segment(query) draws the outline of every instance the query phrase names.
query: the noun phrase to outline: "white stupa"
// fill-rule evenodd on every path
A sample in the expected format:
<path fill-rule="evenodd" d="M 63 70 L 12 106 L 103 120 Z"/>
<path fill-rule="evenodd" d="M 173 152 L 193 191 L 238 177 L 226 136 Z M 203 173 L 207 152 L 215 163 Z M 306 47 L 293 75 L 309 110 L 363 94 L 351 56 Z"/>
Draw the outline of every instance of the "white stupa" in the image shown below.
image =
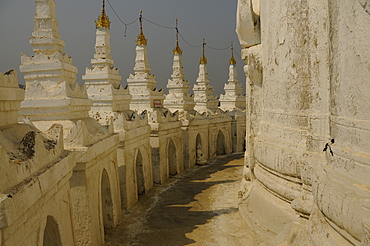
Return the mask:
<path fill-rule="evenodd" d="M 242 90 L 243 90 L 242 86 L 239 82 L 238 84 L 236 65 L 236 60 L 234 59 L 233 50 L 233 45 L 231 46 L 232 56 L 229 62 L 229 76 L 228 83 L 226 83 L 224 87 L 225 93 L 224 95 L 220 95 L 220 107 L 221 109 L 226 111 L 227 110 L 231 111 L 237 108 L 241 110 L 245 110 L 246 106 L 246 99 L 245 95 L 242 94 Z"/>
<path fill-rule="evenodd" d="M 138 36 L 136 43 L 136 57 L 135 61 L 134 74 L 130 74 L 129 78 L 127 79 L 129 92 L 132 97 L 130 104 L 130 109 L 139 111 L 139 112 L 155 108 L 162 108 L 164 98 L 163 91 L 158 91 L 156 87 L 157 82 L 155 76 L 150 73 L 151 69 L 150 68 L 148 59 L 147 54 L 147 41 L 143 32 L 142 17 L 142 11 L 140 11 L 140 16 L 139 20 L 140 24 L 140 33 Z"/>
<path fill-rule="evenodd" d="M 165 107 L 171 110 L 171 112 L 179 111 L 180 113 L 186 111 L 194 111 L 195 101 L 194 103 L 193 97 L 189 95 L 189 81 L 185 80 L 185 76 L 183 71 L 182 60 L 182 50 L 179 46 L 178 37 L 178 29 L 176 28 L 176 46 L 173 50 L 174 57 L 173 62 L 173 72 L 170 79 L 168 81 L 167 87 L 169 91 L 164 102 Z M 177 19 L 176 21 L 176 26 L 177 28 Z"/>
<path fill-rule="evenodd" d="M 26 83 L 25 100 L 21 103 L 22 107 L 19 115 L 26 116 L 32 120 L 70 120 L 88 117 L 88 112 L 91 106 L 91 102 L 87 96 L 86 90 L 84 86 L 79 86 L 76 80 L 77 68 L 72 65 L 72 60 L 68 55 L 63 52 L 64 42 L 60 37 L 58 29 L 58 22 L 56 18 L 55 1 L 39 0 L 35 0 L 36 8 L 34 19 L 34 30 L 30 39 L 30 44 L 33 46 L 34 56 L 29 57 L 24 54 L 21 55 L 21 61 L 20 70 L 24 75 Z"/>
<path fill-rule="evenodd" d="M 198 77 L 195 84 L 193 88 L 195 105 L 194 109 L 200 113 L 212 113 L 217 110 L 218 106 L 218 100 L 213 94 L 214 91 L 212 86 L 210 85 L 210 81 L 208 77 L 207 64 L 207 60 L 205 56 L 205 46 L 206 44 L 203 38 L 203 54 L 200 60 L 199 71 Z"/>
<path fill-rule="evenodd" d="M 94 102 L 90 112 L 90 116 L 100 119 L 104 118 L 107 121 L 112 114 L 106 114 L 109 112 L 121 112 L 125 110 L 129 110 L 130 97 L 128 90 L 125 90 L 120 83 L 121 79 L 118 68 L 115 68 L 111 53 L 110 40 L 110 22 L 105 11 L 105 1 L 103 0 L 102 12 L 97 21 L 95 21 L 96 25 L 96 38 L 94 59 L 91 59 L 92 68 L 87 68 L 84 76 L 82 77 L 85 82 L 89 98 Z M 107 124 L 108 122 L 101 122 Z"/>

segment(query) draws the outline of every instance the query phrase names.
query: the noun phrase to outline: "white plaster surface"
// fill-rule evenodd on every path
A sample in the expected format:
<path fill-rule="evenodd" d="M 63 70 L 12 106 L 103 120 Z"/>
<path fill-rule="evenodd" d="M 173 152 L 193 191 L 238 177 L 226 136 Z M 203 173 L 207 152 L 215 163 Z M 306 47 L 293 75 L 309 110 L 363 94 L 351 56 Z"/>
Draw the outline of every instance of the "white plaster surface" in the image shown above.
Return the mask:
<path fill-rule="evenodd" d="M 163 91 L 156 88 L 157 80 L 156 82 L 155 76 L 150 73 L 151 70 L 149 64 L 147 53 L 147 49 L 146 45 L 136 45 L 136 57 L 135 61 L 134 74 L 130 74 L 129 78 L 127 79 L 128 87 L 131 96 L 130 109 L 135 110 L 142 112 L 142 111 L 151 109 L 155 108 L 159 108 L 163 107 L 163 102 L 164 98 Z"/>
<path fill-rule="evenodd" d="M 368 223 L 370 214 L 367 203 L 370 197 L 369 189 L 370 185 L 369 180 L 368 130 L 369 123 L 368 110 L 369 98 L 366 94 L 369 90 L 368 83 L 370 76 L 369 34 L 370 16 L 367 10 L 368 1 L 289 1 L 273 1 L 260 1 L 259 16 L 249 10 L 254 9 L 252 1 L 239 1 L 238 24 L 237 30 L 243 49 L 242 53 L 246 63 L 245 69 L 247 86 L 247 146 L 245 168 L 241 191 L 241 208 L 248 222 L 258 233 L 270 235 L 270 245 L 285 245 L 296 237 L 308 245 L 367 245 L 369 241 Z M 260 17 L 260 28 L 261 42 L 254 43 L 249 39 L 258 28 L 251 30 L 252 21 Z M 271 218 L 282 216 L 286 219 L 264 221 L 265 215 L 258 209 L 262 209 L 275 211 Z M 288 223 L 291 227 L 283 227 Z"/>
<path fill-rule="evenodd" d="M 200 64 L 199 67 L 199 73 L 197 78 L 196 83 L 193 88 L 195 105 L 194 109 L 200 113 L 205 113 L 210 114 L 218 108 L 218 99 L 214 95 L 213 93 L 214 91 L 209 79 L 208 75 L 207 64 Z"/>
<path fill-rule="evenodd" d="M 195 103 L 193 97 L 189 95 L 189 82 L 185 78 L 182 65 L 182 54 L 175 54 L 173 61 L 173 72 L 170 79 L 168 81 L 167 87 L 169 91 L 164 101 L 164 107 L 165 107 L 171 110 L 171 112 L 180 111 L 193 111 Z"/>
<path fill-rule="evenodd" d="M 225 111 L 227 110 L 232 111 L 237 108 L 241 110 L 244 110 L 246 106 L 246 98 L 243 92 L 243 88 L 242 85 L 238 83 L 237 77 L 236 64 L 230 64 L 229 69 L 229 76 L 228 83 L 226 83 L 224 87 L 225 93 L 226 94 L 221 95 L 219 100 L 220 102 L 220 108 Z"/>

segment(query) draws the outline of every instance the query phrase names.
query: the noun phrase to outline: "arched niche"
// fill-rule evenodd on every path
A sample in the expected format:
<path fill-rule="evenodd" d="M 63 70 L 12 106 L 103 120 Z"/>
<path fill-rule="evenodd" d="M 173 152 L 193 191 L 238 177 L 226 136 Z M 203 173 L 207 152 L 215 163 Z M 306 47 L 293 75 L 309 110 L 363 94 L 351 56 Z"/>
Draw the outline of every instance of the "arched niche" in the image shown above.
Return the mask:
<path fill-rule="evenodd" d="M 242 140 L 242 151 L 245 152 L 246 150 L 246 131 L 242 131 L 242 136 L 241 134 Z"/>
<path fill-rule="evenodd" d="M 47 220 L 46 225 L 44 231 L 43 242 L 43 246 L 60 246 L 62 245 L 58 225 L 55 219 L 51 216 L 47 216 Z"/>
<path fill-rule="evenodd" d="M 175 175 L 178 173 L 177 170 L 177 160 L 176 147 L 172 139 L 170 139 L 168 145 L 168 154 L 167 152 L 168 159 L 168 165 L 169 175 Z"/>
<path fill-rule="evenodd" d="M 145 183 L 143 165 L 143 158 L 140 150 L 138 150 L 136 158 L 135 166 L 136 168 L 136 180 L 137 192 L 140 196 L 140 194 L 145 194 L 146 190 L 145 189 Z"/>
<path fill-rule="evenodd" d="M 103 222 L 104 228 L 108 228 L 113 227 L 114 223 L 113 208 L 113 204 L 111 190 L 109 176 L 106 170 L 104 168 L 103 170 L 101 180 L 101 207 Z"/>
<path fill-rule="evenodd" d="M 222 131 L 220 129 L 217 135 L 216 146 L 216 155 L 224 155 L 226 154 L 225 143 L 225 137 Z"/>
<path fill-rule="evenodd" d="M 203 146 L 201 137 L 199 133 L 198 132 L 196 139 L 196 164 L 201 165 L 203 165 L 207 163 L 207 159 L 204 153 L 204 148 Z"/>

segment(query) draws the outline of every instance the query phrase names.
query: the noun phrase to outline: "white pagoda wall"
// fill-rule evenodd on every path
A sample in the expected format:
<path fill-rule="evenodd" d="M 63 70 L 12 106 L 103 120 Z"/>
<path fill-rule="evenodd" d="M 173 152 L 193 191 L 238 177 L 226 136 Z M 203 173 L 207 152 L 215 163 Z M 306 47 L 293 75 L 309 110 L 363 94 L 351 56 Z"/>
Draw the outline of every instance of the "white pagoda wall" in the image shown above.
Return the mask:
<path fill-rule="evenodd" d="M 169 110 L 167 116 L 162 115 L 162 111 L 154 111 L 151 116 L 156 118 L 150 120 L 151 130 L 150 142 L 152 154 L 153 176 L 155 183 L 159 183 L 163 184 L 168 180 L 170 176 L 170 172 L 169 159 L 171 155 L 176 155 L 176 170 L 177 174 L 183 173 L 184 167 L 183 144 L 181 125 L 183 124 L 179 121 L 177 116 L 171 116 Z M 169 144 L 172 140 L 176 151 L 174 153 L 169 150 Z"/>
<path fill-rule="evenodd" d="M 183 131 L 183 135 L 186 135 L 187 138 L 183 137 L 184 143 L 184 158 L 185 168 L 189 168 L 197 164 L 197 136 L 199 135 L 201 142 L 201 146 L 202 146 L 201 150 L 206 161 L 209 159 L 209 146 L 208 148 L 209 140 L 208 142 L 209 136 L 209 119 L 205 117 L 204 118 L 189 120 L 189 124 L 187 128 Z"/>
<path fill-rule="evenodd" d="M 244 152 L 246 147 L 245 143 L 246 131 L 246 113 L 245 111 L 241 111 L 235 110 L 235 111 L 232 116 L 231 128 L 232 142 L 232 152 Z"/>
<path fill-rule="evenodd" d="M 120 181 L 121 199 L 123 208 L 131 208 L 138 200 L 138 182 L 143 182 L 144 188 L 144 193 L 148 192 L 153 186 L 153 180 L 152 159 L 150 141 L 150 135 L 151 129 L 148 121 L 147 114 L 140 116 L 133 112 L 130 113 L 134 116 L 130 119 L 127 119 L 125 113 L 119 113 L 119 117 L 115 122 L 115 128 L 119 134 L 120 139 L 120 143 L 117 150 L 119 175 Z M 137 156 L 141 154 L 142 162 L 138 164 Z M 138 181 L 138 172 L 142 172 L 142 180 Z M 142 171 L 137 169 L 142 168 Z"/>
<path fill-rule="evenodd" d="M 208 140 L 210 142 L 208 143 L 209 149 L 209 157 L 210 159 L 215 157 L 218 156 L 217 149 L 218 135 L 221 131 L 224 137 L 223 145 L 224 149 L 224 154 L 230 154 L 232 153 L 232 149 L 231 122 L 231 117 L 226 114 L 223 115 L 217 114 L 213 116 L 211 116 L 209 128 L 209 136 Z"/>
<path fill-rule="evenodd" d="M 242 201 L 241 210 L 248 224 L 257 232 L 271 237 L 270 245 L 274 245 L 292 240 L 296 244 L 308 243 L 312 245 L 366 245 L 370 243 L 368 202 L 370 197 L 369 166 L 369 136 L 370 116 L 368 111 L 370 100 L 368 96 L 370 76 L 369 70 L 370 58 L 370 35 L 368 31 L 370 25 L 369 2 L 353 0 L 347 1 L 293 1 L 289 0 L 277 1 L 240 1 L 237 15 L 239 36 L 243 49 L 242 53 L 246 63 L 245 70 L 247 77 L 247 144 L 245 174 L 242 181 L 245 185 L 241 192 Z M 300 236 L 293 239 L 288 235 L 293 230 L 300 231 Z M 295 226 L 288 228 L 283 224 L 294 224 Z"/>
<path fill-rule="evenodd" d="M 121 203 L 118 172 L 117 157 L 118 135 L 113 135 L 87 148 L 87 151 L 79 152 L 77 156 L 77 163 L 72 177 L 70 181 L 71 189 L 71 194 L 73 209 L 73 215 L 76 243 L 79 245 L 100 245 L 104 243 L 104 227 L 111 227 L 116 226 L 119 222 L 121 214 Z M 108 198 L 103 203 L 102 198 L 105 199 L 103 195 L 102 185 L 105 181 L 109 183 Z M 103 216 L 108 214 L 108 221 L 104 221 Z M 102 180 L 106 177 L 102 174 L 106 172 L 108 180 Z"/>
<path fill-rule="evenodd" d="M 317 29 L 329 26 L 329 33 L 325 33 L 330 47 L 327 55 L 328 67 L 324 70 L 328 73 L 329 101 L 329 137 L 335 140 L 331 147 L 334 154 L 325 151 L 325 162 L 314 166 L 314 172 L 313 193 L 316 206 L 311 217 L 313 222 L 311 228 L 314 242 L 318 244 L 325 240 L 326 233 L 335 236 L 338 231 L 342 238 L 328 240 L 330 244 L 350 245 L 349 241 L 354 244 L 360 244 L 365 245 L 370 244 L 370 214 L 369 207 L 370 191 L 370 154 L 370 114 L 369 110 L 370 102 L 369 94 L 370 90 L 370 35 L 368 31 L 370 26 L 370 1 L 340 1 L 329 1 L 324 9 L 328 9 L 328 16 L 324 18 Z M 326 223 L 320 223 L 322 218 L 325 218 Z M 322 67 L 314 66 L 318 71 Z M 319 223 L 320 227 L 314 227 Z"/>

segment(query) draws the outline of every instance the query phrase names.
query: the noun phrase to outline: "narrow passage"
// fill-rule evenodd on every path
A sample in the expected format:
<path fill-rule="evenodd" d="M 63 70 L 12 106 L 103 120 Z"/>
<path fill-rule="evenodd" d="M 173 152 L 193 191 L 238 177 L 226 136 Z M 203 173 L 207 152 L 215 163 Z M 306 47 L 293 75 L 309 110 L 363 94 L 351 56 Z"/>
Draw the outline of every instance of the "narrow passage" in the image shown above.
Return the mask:
<path fill-rule="evenodd" d="M 242 177 L 243 154 L 236 154 L 231 156 L 219 158 L 209 165 L 200 167 L 196 165 L 184 174 L 174 177 L 165 185 L 157 186 L 147 194 L 140 197 L 139 202 L 132 208 L 124 213 L 121 226 L 106 231 L 106 245 L 168 246 L 193 245 L 191 246 L 216 245 L 227 246 L 252 245 L 256 244 L 254 236 L 247 228 L 238 211 L 237 195 Z"/>

